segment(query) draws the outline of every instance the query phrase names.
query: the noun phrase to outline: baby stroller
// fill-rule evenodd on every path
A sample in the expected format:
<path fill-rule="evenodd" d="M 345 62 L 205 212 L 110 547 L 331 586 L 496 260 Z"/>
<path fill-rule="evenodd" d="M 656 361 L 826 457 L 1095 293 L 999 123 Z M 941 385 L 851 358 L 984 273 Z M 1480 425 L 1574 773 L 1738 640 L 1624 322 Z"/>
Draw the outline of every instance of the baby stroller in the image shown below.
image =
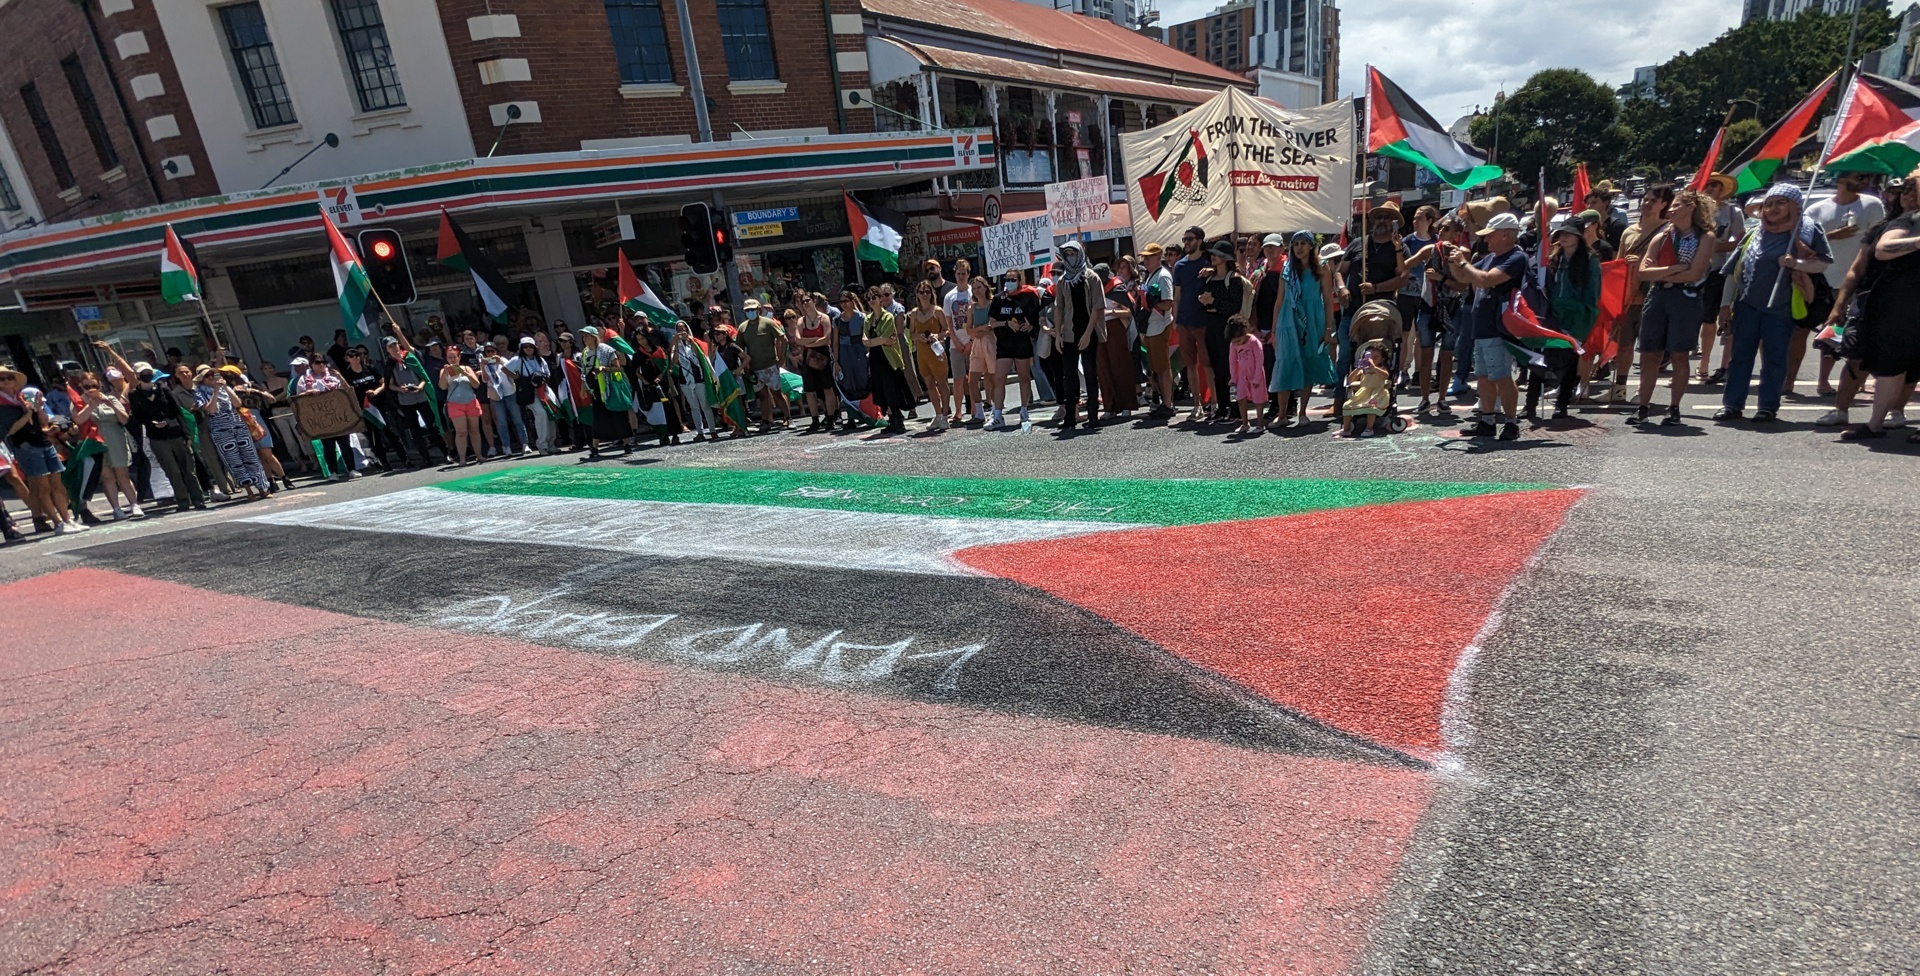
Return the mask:
<path fill-rule="evenodd" d="M 1404 319 L 1396 303 L 1389 298 L 1370 301 L 1363 305 L 1355 312 L 1349 328 L 1351 347 L 1356 350 L 1363 348 L 1369 341 L 1380 340 L 1384 358 L 1375 362 L 1387 371 L 1389 376 L 1398 377 L 1401 366 L 1399 362 Z M 1408 426 L 1408 419 L 1399 413 L 1395 396 L 1378 423 L 1391 433 L 1402 433 Z M 1346 375 L 1341 380 L 1343 401 L 1345 396 Z"/>

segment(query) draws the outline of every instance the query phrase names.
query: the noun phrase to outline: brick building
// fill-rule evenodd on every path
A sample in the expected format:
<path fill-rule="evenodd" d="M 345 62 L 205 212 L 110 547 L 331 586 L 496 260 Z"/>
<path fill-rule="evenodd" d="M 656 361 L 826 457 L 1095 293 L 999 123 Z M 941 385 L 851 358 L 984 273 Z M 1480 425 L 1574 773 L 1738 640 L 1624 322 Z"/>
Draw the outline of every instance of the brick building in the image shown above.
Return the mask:
<path fill-rule="evenodd" d="M 0 33 L 69 39 L 20 54 L 5 80 L 59 93 L 48 124 L 77 166 L 78 204 L 39 166 L 35 127 L 19 99 L 0 91 L 0 169 L 13 178 L 25 226 L 0 237 L 0 279 L 21 301 L 0 316 L 6 358 L 35 366 L 93 355 L 85 340 L 98 337 L 137 360 L 176 345 L 191 358 L 202 354 L 198 305 L 167 306 L 155 298 L 159 240 L 169 224 L 198 251 L 209 316 L 228 347 L 250 361 L 278 359 L 300 334 L 325 339 L 339 324 L 320 226 L 322 202 L 348 235 L 377 225 L 402 232 L 421 299 L 394 312 L 411 329 L 436 319 L 484 324 L 470 280 L 433 263 L 441 209 L 453 214 L 502 270 L 515 306 L 577 327 L 611 300 L 614 259 L 623 251 L 659 294 L 690 312 L 718 299 L 778 294 L 791 282 L 830 292 L 878 270 L 855 264 L 841 194 L 843 188 L 913 207 L 937 224 L 952 216 L 977 226 L 987 188 L 1009 184 L 1008 207 L 1030 206 L 1053 175 L 1119 174 L 1116 133 L 1164 119 L 1243 79 L 1107 22 L 1005 0 L 712 0 L 689 3 L 691 45 L 673 0 L 231 0 L 89 0 L 89 4 L 0 2 Z M 683 263 L 676 217 L 692 201 L 736 216 L 736 262 L 715 275 L 696 275 Z M 125 91 L 131 123 L 107 97 L 96 99 L 121 172 L 94 160 L 89 135 L 98 128 L 68 94 L 59 66 L 68 49 L 78 51 L 96 92 Z M 89 16 L 98 22 L 109 59 L 87 54 Z M 1015 168 L 998 151 L 1005 138 L 1020 139 Z M 703 90 L 709 133 L 699 126 L 694 89 Z"/>

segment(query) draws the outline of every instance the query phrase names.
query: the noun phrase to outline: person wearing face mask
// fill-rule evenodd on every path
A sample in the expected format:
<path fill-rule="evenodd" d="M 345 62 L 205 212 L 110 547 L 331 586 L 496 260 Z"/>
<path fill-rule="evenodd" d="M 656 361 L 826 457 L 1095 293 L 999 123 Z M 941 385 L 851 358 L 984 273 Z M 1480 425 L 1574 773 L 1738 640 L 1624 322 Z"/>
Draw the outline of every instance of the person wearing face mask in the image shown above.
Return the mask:
<path fill-rule="evenodd" d="M 1013 269 L 1004 276 L 1002 292 L 989 303 L 988 319 L 994 330 L 994 344 L 997 361 L 992 391 L 993 411 L 988 429 L 997 430 L 1003 426 L 1006 385 L 1010 375 L 1017 375 L 1019 386 L 1020 420 L 1023 429 L 1030 424 L 1029 409 L 1032 402 L 1032 367 L 1035 340 L 1040 314 L 1040 297 L 1037 291 L 1025 283 L 1024 272 Z"/>
<path fill-rule="evenodd" d="M 1099 344 L 1106 328 L 1104 284 L 1087 264 L 1082 246 L 1076 241 L 1068 241 L 1058 249 L 1053 314 L 1047 333 L 1052 336 L 1057 349 L 1058 364 L 1055 380 L 1060 410 L 1061 431 L 1071 431 L 1077 426 L 1082 377 L 1086 379 L 1087 397 L 1086 423 L 1090 429 L 1098 420 L 1100 402 L 1097 367 Z"/>

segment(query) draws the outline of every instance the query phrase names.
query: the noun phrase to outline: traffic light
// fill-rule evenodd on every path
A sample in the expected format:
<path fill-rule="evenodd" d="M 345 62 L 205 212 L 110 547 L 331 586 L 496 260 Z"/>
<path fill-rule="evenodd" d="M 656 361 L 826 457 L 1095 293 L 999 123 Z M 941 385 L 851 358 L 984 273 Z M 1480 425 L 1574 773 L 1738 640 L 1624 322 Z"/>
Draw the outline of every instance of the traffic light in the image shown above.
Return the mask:
<path fill-rule="evenodd" d="M 715 215 L 719 218 L 715 221 L 713 238 L 715 243 L 716 262 L 723 268 L 732 262 L 734 245 L 730 219 L 725 213 Z"/>
<path fill-rule="evenodd" d="M 683 258 L 696 274 L 711 274 L 718 270 L 722 262 L 720 246 L 728 241 L 723 221 L 716 222 L 713 210 L 706 203 L 693 203 L 683 206 L 679 219 L 683 249 Z"/>
<path fill-rule="evenodd" d="M 401 235 L 396 231 L 388 229 L 372 229 L 361 231 L 357 236 L 357 242 L 369 281 L 376 295 L 388 306 L 406 305 L 414 302 L 417 296 L 415 283 L 406 255 Z"/>

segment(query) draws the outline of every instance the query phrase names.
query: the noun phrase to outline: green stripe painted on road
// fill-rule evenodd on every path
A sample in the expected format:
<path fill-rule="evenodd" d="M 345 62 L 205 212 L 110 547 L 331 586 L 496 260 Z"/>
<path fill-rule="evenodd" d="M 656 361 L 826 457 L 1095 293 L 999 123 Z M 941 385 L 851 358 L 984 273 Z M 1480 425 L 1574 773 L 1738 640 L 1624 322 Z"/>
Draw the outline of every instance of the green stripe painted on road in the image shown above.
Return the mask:
<path fill-rule="evenodd" d="M 1273 517 L 1320 510 L 1545 489 L 1549 485 L 1333 480 L 1212 480 L 944 478 L 811 472 L 690 469 L 609 471 L 533 466 L 505 470 L 442 484 L 443 489 L 480 494 L 695 503 L 745 504 L 821 510 L 979 518 L 1172 526 Z"/>

